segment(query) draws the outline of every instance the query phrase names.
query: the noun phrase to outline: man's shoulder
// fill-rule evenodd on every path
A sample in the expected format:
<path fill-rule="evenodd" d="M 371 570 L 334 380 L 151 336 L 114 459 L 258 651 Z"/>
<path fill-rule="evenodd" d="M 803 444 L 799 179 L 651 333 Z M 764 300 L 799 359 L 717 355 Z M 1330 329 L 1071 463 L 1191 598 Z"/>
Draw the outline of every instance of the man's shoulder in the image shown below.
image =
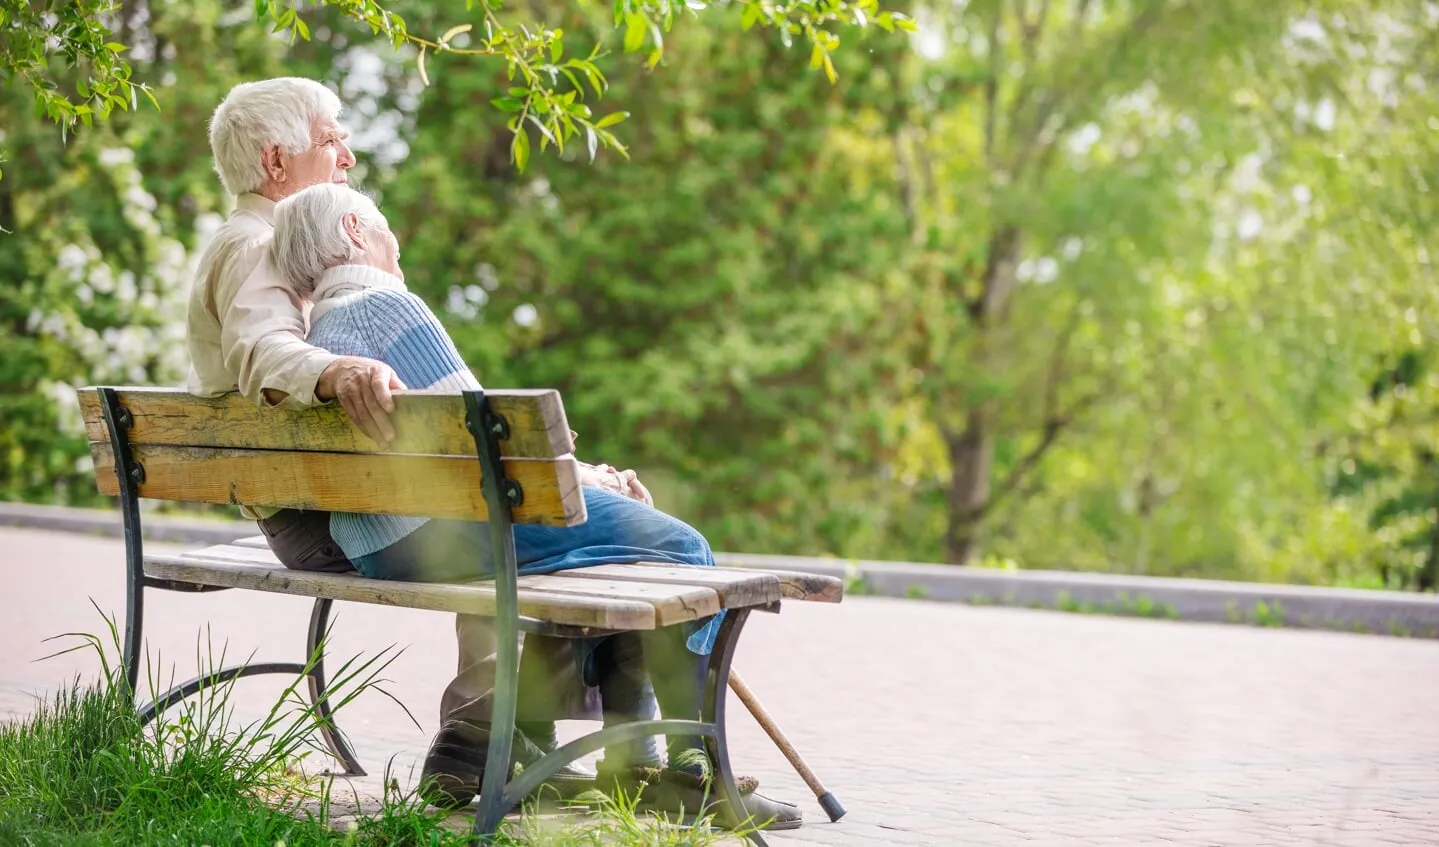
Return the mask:
<path fill-rule="evenodd" d="M 260 217 L 249 213 L 236 212 L 217 228 L 213 236 L 213 243 L 226 244 L 239 249 L 246 249 L 264 247 L 273 237 L 273 227 Z"/>
<path fill-rule="evenodd" d="M 202 283 L 206 276 L 239 262 L 249 267 L 257 265 L 273 235 L 273 228 L 256 216 L 236 214 L 224 222 L 212 233 L 200 259 Z M 235 269 L 244 271 L 240 275 L 241 280 L 248 274 L 248 269 Z"/>

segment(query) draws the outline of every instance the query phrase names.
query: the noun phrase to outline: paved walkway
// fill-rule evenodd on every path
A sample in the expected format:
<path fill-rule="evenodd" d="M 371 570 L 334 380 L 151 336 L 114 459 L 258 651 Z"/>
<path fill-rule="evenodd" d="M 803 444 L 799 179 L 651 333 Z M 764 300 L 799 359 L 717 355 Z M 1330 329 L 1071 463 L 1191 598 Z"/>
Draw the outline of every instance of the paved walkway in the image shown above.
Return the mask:
<path fill-rule="evenodd" d="M 1439 845 L 1439 642 L 1380 637 L 1126 619 L 854 597 L 840 607 L 793 604 L 781 616 L 756 615 L 735 665 L 851 813 L 838 824 L 828 824 L 787 764 L 737 703 L 731 710 L 736 761 L 776 795 L 805 801 L 807 827 L 769 838 L 777 847 L 913 845 Z M 8 585 L 0 600 L 0 717 L 29 711 L 31 695 L 95 667 L 83 654 L 33 662 L 55 648 L 41 639 L 67 631 L 101 632 L 102 623 L 89 601 L 117 614 L 123 607 L 122 545 L 115 540 L 0 528 L 0 560 Z M 342 722 L 376 777 L 357 781 L 360 792 L 374 792 L 386 763 L 403 784 L 412 779 L 436 721 L 435 704 L 455 657 L 450 618 L 438 614 L 342 603 L 336 627 L 337 655 L 367 654 L 394 643 L 406 649 L 385 676 L 421 725 L 417 729 L 392 702 L 374 694 L 350 704 Z M 238 592 L 191 596 L 155 592 L 149 595 L 150 646 L 179 677 L 193 675 L 197 642 L 208 620 L 212 647 L 235 657 L 299 658 L 309 604 L 303 599 Z M 241 681 L 241 717 L 257 717 L 283 687 L 278 678 Z"/>

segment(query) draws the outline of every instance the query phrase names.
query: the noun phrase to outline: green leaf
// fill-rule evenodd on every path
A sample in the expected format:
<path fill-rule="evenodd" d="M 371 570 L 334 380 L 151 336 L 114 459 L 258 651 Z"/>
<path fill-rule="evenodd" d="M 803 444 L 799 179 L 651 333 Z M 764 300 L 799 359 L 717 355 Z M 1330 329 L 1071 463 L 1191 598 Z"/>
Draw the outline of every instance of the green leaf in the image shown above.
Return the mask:
<path fill-rule="evenodd" d="M 742 30 L 749 31 L 761 18 L 762 14 L 758 3 L 748 3 L 745 6 L 741 19 Z"/>
<path fill-rule="evenodd" d="M 542 135 L 541 142 L 541 151 L 545 150 L 548 143 L 558 143 L 550 129 L 535 115 L 531 114 L 527 119 L 536 126 Z"/>
<path fill-rule="evenodd" d="M 495 107 L 503 111 L 510 112 L 518 112 L 522 110 L 524 106 L 524 101 L 515 97 L 502 97 L 492 99 L 491 102 Z"/>
<path fill-rule="evenodd" d="M 561 39 L 557 37 L 550 43 L 549 53 L 552 62 L 559 62 L 563 54 L 563 44 Z"/>
<path fill-rule="evenodd" d="M 310 31 L 306 23 L 301 19 L 296 17 L 294 21 L 294 29 L 301 39 L 308 41 L 310 40 Z"/>
<path fill-rule="evenodd" d="M 636 52 L 643 46 L 647 29 L 647 18 L 642 14 L 629 12 L 626 16 L 626 31 L 624 39 L 624 51 L 628 53 Z"/>
<path fill-rule="evenodd" d="M 473 29 L 473 24 L 462 24 L 450 28 L 440 36 L 439 43 L 447 46 L 450 41 L 455 37 L 463 33 L 467 33 Z"/>
<path fill-rule="evenodd" d="M 523 172 L 528 162 L 530 151 L 529 139 L 523 127 L 520 127 L 513 138 L 511 153 L 513 161 L 519 171 Z"/>
<path fill-rule="evenodd" d="M 813 46 L 809 64 L 810 68 L 815 69 L 822 67 L 826 56 L 824 48 L 819 43 L 815 43 Z"/>
<path fill-rule="evenodd" d="M 825 74 L 832 85 L 837 81 L 837 74 L 833 64 L 831 55 L 826 51 L 823 55 L 823 63 Z"/>
<path fill-rule="evenodd" d="M 129 49 L 127 46 L 117 42 L 110 42 L 105 44 L 105 49 L 114 54 L 118 54 L 124 52 Z"/>
<path fill-rule="evenodd" d="M 604 116 L 600 120 L 595 123 L 595 127 L 601 128 L 615 125 L 621 123 L 629 117 L 630 112 L 614 112 Z"/>

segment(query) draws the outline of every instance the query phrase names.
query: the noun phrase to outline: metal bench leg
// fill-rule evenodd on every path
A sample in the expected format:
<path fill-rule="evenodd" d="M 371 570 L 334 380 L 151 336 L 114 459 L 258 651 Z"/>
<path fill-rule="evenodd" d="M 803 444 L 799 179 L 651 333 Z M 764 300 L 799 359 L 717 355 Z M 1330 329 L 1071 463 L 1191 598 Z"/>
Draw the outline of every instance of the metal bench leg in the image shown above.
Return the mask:
<path fill-rule="evenodd" d="M 143 468 L 133 457 L 128 438 L 132 420 L 128 411 L 120 404 L 114 389 L 102 388 L 99 392 L 101 407 L 113 453 L 124 529 L 127 566 L 126 607 L 122 660 L 123 675 L 131 697 L 137 692 L 143 633 L 143 606 L 145 579 L 143 568 L 143 538 L 138 504 L 139 488 L 145 479 Z"/>
<path fill-rule="evenodd" d="M 730 669 L 741 631 L 750 612 L 747 608 L 727 610 L 710 656 L 701 720 L 714 727 L 714 734 L 704 738 L 711 762 L 715 765 L 715 776 L 732 814 L 736 816 L 745 808 L 735 780 L 729 756 L 725 707 Z M 746 836 L 756 847 L 767 847 L 763 838 L 757 830 Z M 741 826 L 746 821 L 730 820 L 730 826 Z"/>
<path fill-rule="evenodd" d="M 515 804 L 506 795 L 516 714 L 520 647 L 517 590 L 517 559 L 512 527 L 512 507 L 524 502 L 520 485 L 506 477 L 501 462 L 500 442 L 510 436 L 509 422 L 492 410 L 482 390 L 465 391 L 468 430 L 474 439 L 482 472 L 481 487 L 488 507 L 493 569 L 495 573 L 497 648 L 494 697 L 486 759 L 487 764 L 474 821 L 472 840 L 478 843 L 488 842 L 505 815 Z"/>
<path fill-rule="evenodd" d="M 327 625 L 333 601 L 328 599 L 317 599 L 313 607 L 307 634 L 306 649 L 307 661 L 314 659 L 307 677 L 309 696 L 323 736 L 332 755 L 345 766 L 342 776 L 367 776 L 366 772 L 360 764 L 353 750 L 336 725 L 329 702 L 322 641 L 328 635 Z"/>

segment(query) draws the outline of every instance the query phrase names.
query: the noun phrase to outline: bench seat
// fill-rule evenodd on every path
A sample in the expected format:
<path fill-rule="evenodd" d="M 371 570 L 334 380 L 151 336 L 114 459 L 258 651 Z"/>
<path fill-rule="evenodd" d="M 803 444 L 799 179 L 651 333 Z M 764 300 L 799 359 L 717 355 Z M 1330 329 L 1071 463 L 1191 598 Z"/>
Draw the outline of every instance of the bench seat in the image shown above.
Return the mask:
<path fill-rule="evenodd" d="M 555 625 L 615 631 L 648 630 L 708 617 L 723 609 L 770 607 L 787 598 L 837 603 L 843 586 L 834 578 L 798 573 L 776 574 L 772 572 L 730 568 L 689 567 L 647 563 L 596 566 L 537 576 L 521 576 L 518 581 L 519 615 Z M 145 555 L 144 570 L 148 578 L 186 584 L 259 590 L 310 597 L 490 616 L 497 612 L 495 589 L 490 581 L 461 584 L 425 583 L 370 579 L 354 573 L 317 573 L 287 569 L 279 563 L 261 535 L 173 555 Z"/>

